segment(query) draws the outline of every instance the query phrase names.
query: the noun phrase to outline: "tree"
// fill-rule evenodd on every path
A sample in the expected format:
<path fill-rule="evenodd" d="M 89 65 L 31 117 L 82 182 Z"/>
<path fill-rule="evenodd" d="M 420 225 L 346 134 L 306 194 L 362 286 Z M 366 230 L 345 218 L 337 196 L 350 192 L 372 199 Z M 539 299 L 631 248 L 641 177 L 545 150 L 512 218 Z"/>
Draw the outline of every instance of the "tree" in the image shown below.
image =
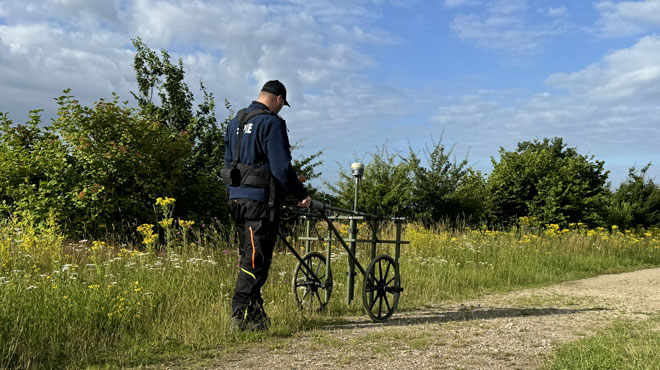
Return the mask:
<path fill-rule="evenodd" d="M 185 157 L 190 157 L 191 148 L 185 135 L 175 134 L 169 128 L 142 115 L 134 109 L 119 104 L 116 94 L 110 103 L 102 100 L 89 107 L 83 106 L 65 89 L 65 95 L 58 98 L 58 117 L 49 125 L 42 125 L 38 111 L 32 113 L 30 122 L 25 125 L 15 125 L 5 116 L 1 117 L 0 168 L 0 198 L 4 215 L 17 214 L 40 225 L 52 217 L 71 235 L 82 236 L 106 234 L 109 230 L 117 230 L 153 219 L 153 202 L 156 197 L 173 195 L 181 185 Z"/>
<path fill-rule="evenodd" d="M 462 222 L 478 223 L 484 219 L 487 211 L 487 196 L 485 184 L 485 180 L 480 172 L 472 170 L 468 165 L 467 157 L 461 161 L 451 160 L 453 148 L 447 151 L 441 140 L 433 144 L 432 150 L 425 148 L 428 167 L 414 166 L 414 201 L 415 216 L 427 223 L 442 221 L 447 221 L 451 223 Z M 411 147 L 410 152 L 411 163 L 420 163 Z"/>
<path fill-rule="evenodd" d="M 579 154 L 575 148 L 566 148 L 561 138 L 545 139 L 541 141 L 525 142 L 519 143 L 516 151 L 509 152 L 500 147 L 500 162 L 492 158 L 493 170 L 488 179 L 488 186 L 493 205 L 492 215 L 498 223 L 509 223 L 522 216 L 535 217 L 540 223 L 549 223 L 566 224 L 570 222 L 584 222 L 593 226 L 602 224 L 607 194 L 606 182 L 609 171 L 603 169 L 604 162 L 594 160 L 593 156 L 587 157 Z"/>
<path fill-rule="evenodd" d="M 40 110 L 34 110 L 29 113 L 30 120 L 25 124 L 14 125 L 7 114 L 0 114 L 0 219 L 16 214 L 38 226 L 44 226 L 48 217 L 53 217 L 57 220 L 63 220 L 68 214 L 62 207 L 69 199 L 72 179 L 76 176 L 76 169 L 72 167 L 68 160 L 68 152 L 53 127 L 42 127 Z"/>
<path fill-rule="evenodd" d="M 324 152 L 321 150 L 308 156 L 302 156 L 298 158 L 294 158 L 292 162 L 292 166 L 298 175 L 304 178 L 305 186 L 309 193 L 310 197 L 315 198 L 320 196 L 323 197 L 319 189 L 310 184 L 310 181 L 321 177 L 322 173 L 318 171 L 318 167 L 324 163 L 320 158 Z M 301 146 L 298 143 L 291 146 L 291 151 L 293 152 Z"/>
<path fill-rule="evenodd" d="M 178 203 L 173 216 L 201 221 L 217 216 L 223 223 L 228 220 L 225 190 L 218 173 L 224 164 L 224 124 L 217 125 L 214 98 L 200 82 L 203 97 L 193 114 L 193 96 L 184 80 L 183 63 L 171 64 L 167 51 L 161 51 L 160 57 L 138 39 L 132 41 L 137 50 L 134 62 L 139 91 L 133 94 L 138 102 L 138 110 L 119 104 L 116 94 L 110 102 L 102 100 L 89 107 L 83 106 L 65 89 L 65 95 L 57 99 L 60 106 L 57 119 L 50 125 L 43 125 L 37 110 L 27 125 L 15 125 L 4 115 L 0 117 L 2 141 L 0 145 L 0 212 L 7 214 L 18 212 L 40 223 L 51 214 L 67 226 L 72 234 L 85 235 L 107 232 L 101 229 L 119 228 L 133 223 L 153 221 L 153 200 L 160 196 L 175 197 Z M 224 101 L 231 117 L 233 113 L 229 104 Z"/>
<path fill-rule="evenodd" d="M 384 146 L 371 155 L 371 161 L 365 165 L 364 174 L 360 182 L 358 200 L 358 210 L 379 215 L 389 215 L 396 214 L 408 216 L 412 215 L 413 195 L 413 169 L 417 164 L 408 159 L 402 157 L 398 154 L 390 154 Z M 354 201 L 355 181 L 352 175 L 341 172 L 339 181 L 335 184 L 326 184 L 333 191 L 341 207 L 352 209 Z"/>
<path fill-rule="evenodd" d="M 227 122 L 233 117 L 233 111 L 229 102 L 225 100 L 225 106 L 229 112 L 229 117 L 222 125 L 218 125 L 215 113 L 215 101 L 212 93 L 207 92 L 204 84 L 200 81 L 200 89 L 204 97 L 193 114 L 193 101 L 194 97 L 184 79 L 185 74 L 182 59 L 176 65 L 171 63 L 169 54 L 165 50 L 161 50 L 160 57 L 143 43 L 140 38 L 132 39 L 136 52 L 134 64 L 138 86 L 138 93 L 132 93 L 137 100 L 143 114 L 149 116 L 171 128 L 174 135 L 181 134 L 185 136 L 193 149 L 191 155 L 186 158 L 184 166 L 184 182 L 173 196 L 178 199 L 176 211 L 176 215 L 197 220 L 218 217 L 224 222 L 228 222 L 225 187 L 220 180 L 219 170 L 224 166 L 224 134 Z M 159 104 L 154 100 L 154 91 L 158 92 Z"/>
<path fill-rule="evenodd" d="M 139 37 L 131 41 L 136 49 L 136 54 L 134 58 L 134 68 L 138 85 L 138 94 L 132 93 L 143 112 L 152 116 L 158 117 L 160 121 L 179 132 L 187 129 L 193 123 L 192 104 L 193 96 L 184 80 L 183 62 L 180 58 L 178 65 L 171 64 L 169 53 L 161 49 L 161 58 L 144 44 Z M 160 106 L 154 103 L 154 90 L 157 90 L 160 101 Z"/>
<path fill-rule="evenodd" d="M 654 183 L 652 179 L 647 179 L 646 175 L 652 163 L 649 163 L 638 171 L 635 167 L 630 168 L 628 177 L 611 196 L 611 201 L 608 208 L 608 221 L 609 225 L 616 225 L 622 228 L 628 228 L 656 226 L 660 223 L 660 187 Z"/>

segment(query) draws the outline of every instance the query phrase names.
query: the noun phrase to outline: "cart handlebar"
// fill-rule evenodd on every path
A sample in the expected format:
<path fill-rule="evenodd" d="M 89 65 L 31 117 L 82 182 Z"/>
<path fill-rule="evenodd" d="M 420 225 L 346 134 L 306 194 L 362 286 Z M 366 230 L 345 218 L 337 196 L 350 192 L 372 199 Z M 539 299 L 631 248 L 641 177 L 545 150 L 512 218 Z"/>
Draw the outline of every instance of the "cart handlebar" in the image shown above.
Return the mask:
<path fill-rule="evenodd" d="M 338 207 L 331 206 L 316 200 L 312 200 L 310 205 L 310 209 L 320 211 L 329 210 L 349 214 L 353 215 L 366 217 L 371 218 L 378 218 L 378 216 L 371 214 L 352 210 Z"/>

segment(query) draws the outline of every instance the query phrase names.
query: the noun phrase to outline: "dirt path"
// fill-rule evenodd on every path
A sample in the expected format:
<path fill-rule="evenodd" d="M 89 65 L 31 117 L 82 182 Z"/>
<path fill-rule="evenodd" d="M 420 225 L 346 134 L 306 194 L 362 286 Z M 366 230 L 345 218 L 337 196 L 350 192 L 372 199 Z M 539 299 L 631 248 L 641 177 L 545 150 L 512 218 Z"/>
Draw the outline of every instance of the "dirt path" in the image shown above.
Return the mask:
<path fill-rule="evenodd" d="M 596 330 L 609 326 L 614 319 L 621 318 L 640 320 L 660 311 L 660 269 L 649 269 L 628 273 L 601 276 L 542 288 L 488 296 L 450 306 L 438 306 L 415 311 L 399 312 L 385 324 L 372 324 L 366 316 L 353 318 L 347 323 L 309 332 L 304 332 L 285 340 L 254 344 L 238 353 L 224 354 L 201 367 L 225 369 L 334 369 L 338 368 L 361 369 L 408 369 L 412 368 L 457 369 L 530 369 L 543 365 L 549 353 L 560 344 L 593 334 Z"/>

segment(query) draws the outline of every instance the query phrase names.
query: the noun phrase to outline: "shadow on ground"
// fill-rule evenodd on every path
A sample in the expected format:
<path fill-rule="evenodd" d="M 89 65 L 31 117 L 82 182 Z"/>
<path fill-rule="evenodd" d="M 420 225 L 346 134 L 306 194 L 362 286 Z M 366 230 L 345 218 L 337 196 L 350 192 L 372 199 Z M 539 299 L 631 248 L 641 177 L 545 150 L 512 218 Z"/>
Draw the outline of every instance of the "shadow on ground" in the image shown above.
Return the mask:
<path fill-rule="evenodd" d="M 338 324 L 329 325 L 324 327 L 326 329 L 343 329 L 365 327 L 377 325 L 382 326 L 405 326 L 429 323 L 458 322 L 476 320 L 485 320 L 501 318 L 508 318 L 537 316 L 560 315 L 570 315 L 584 312 L 612 310 L 604 307 L 566 309 L 564 308 L 524 308 L 518 307 L 514 308 L 504 307 L 472 307 L 462 306 L 454 310 L 441 310 L 435 311 L 430 309 L 406 311 L 394 316 L 385 322 L 377 323 L 361 320 L 348 320 Z"/>

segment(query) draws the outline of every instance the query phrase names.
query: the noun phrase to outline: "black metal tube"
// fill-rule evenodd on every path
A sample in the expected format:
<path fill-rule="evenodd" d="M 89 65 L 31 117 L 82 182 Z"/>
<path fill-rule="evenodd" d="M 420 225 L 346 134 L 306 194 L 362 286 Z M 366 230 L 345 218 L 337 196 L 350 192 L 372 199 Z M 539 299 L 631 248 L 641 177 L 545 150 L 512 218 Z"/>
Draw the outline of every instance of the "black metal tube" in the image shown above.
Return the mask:
<path fill-rule="evenodd" d="M 372 261 L 376 256 L 377 252 L 377 245 L 379 241 L 378 242 L 377 235 L 377 225 L 375 221 L 373 222 L 369 222 L 372 233 L 371 250 L 371 257 Z"/>
<path fill-rule="evenodd" d="M 299 261 L 304 267 L 313 279 L 314 280 L 319 284 L 323 284 L 310 267 L 305 263 L 303 259 L 286 239 L 284 235 L 279 231 L 278 230 L 278 235 L 280 239 L 285 245 Z"/>
<path fill-rule="evenodd" d="M 395 258 L 395 262 L 398 266 L 399 265 L 400 253 L 401 246 L 402 242 L 401 243 L 402 226 L 401 221 L 397 221 L 396 224 L 396 237 Z"/>
<path fill-rule="evenodd" d="M 347 303 L 350 304 L 353 299 L 354 295 L 354 291 L 355 277 L 354 279 L 355 271 L 355 258 L 349 258 L 348 268 L 347 291 Z M 355 240 L 357 236 L 356 233 L 356 221 L 353 219 L 349 221 L 349 237 L 352 241 L 349 242 L 349 244 L 352 255 L 356 255 L 356 244 Z"/>
<path fill-rule="evenodd" d="M 378 216 L 371 214 L 338 207 L 331 206 L 318 201 L 312 201 L 310 208 L 314 210 L 318 210 L 322 211 L 325 210 L 329 210 L 355 215 L 371 218 L 378 218 Z"/>
<path fill-rule="evenodd" d="M 305 239 L 305 253 L 309 253 L 310 252 L 311 238 L 310 240 L 311 224 L 311 220 L 310 218 L 306 218 L 305 223 L 305 235 L 307 239 Z"/>
<path fill-rule="evenodd" d="M 337 239 L 341 244 L 342 246 L 346 251 L 351 259 L 355 261 L 355 264 L 363 275 L 366 273 L 365 270 L 360 264 L 355 255 L 355 254 L 351 253 L 351 251 L 349 247 L 343 239 L 338 231 L 330 219 L 324 214 L 324 218 L 327 222 L 329 227 L 335 235 Z"/>

